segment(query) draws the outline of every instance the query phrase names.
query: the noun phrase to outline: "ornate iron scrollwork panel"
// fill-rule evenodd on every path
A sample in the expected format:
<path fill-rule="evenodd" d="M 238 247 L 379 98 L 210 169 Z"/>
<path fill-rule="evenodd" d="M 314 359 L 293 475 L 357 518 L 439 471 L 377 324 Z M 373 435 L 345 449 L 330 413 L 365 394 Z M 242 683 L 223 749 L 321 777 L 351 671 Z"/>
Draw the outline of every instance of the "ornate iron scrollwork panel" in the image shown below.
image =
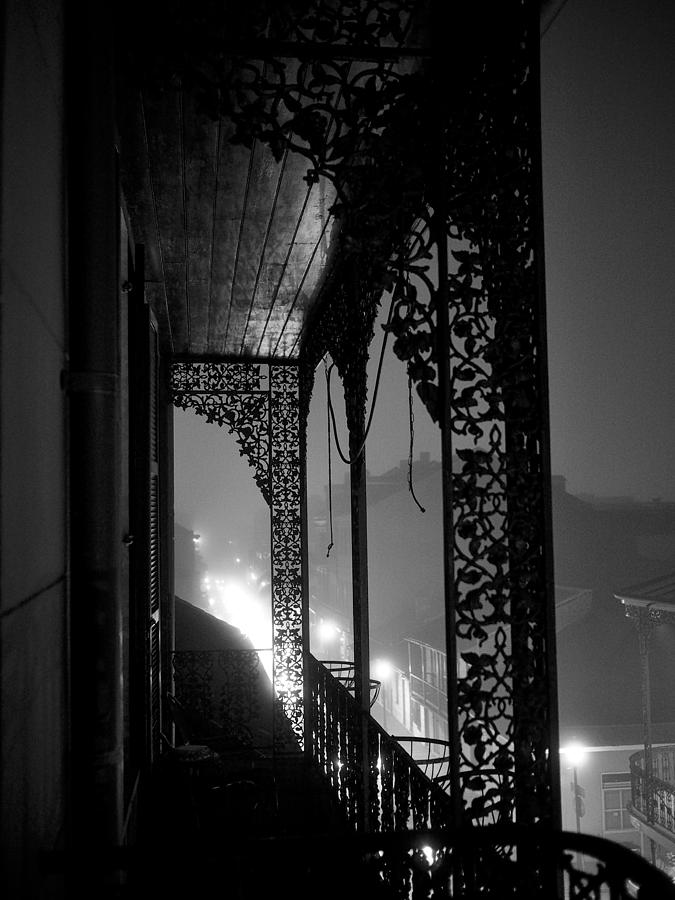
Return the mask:
<path fill-rule="evenodd" d="M 275 689 L 284 713 L 301 747 L 303 743 L 304 716 L 303 707 L 302 581 L 301 536 L 301 495 L 299 374 L 296 366 L 270 366 L 270 426 L 271 446 L 270 461 L 271 483 L 273 648 Z"/>
<path fill-rule="evenodd" d="M 405 361 L 419 395 L 436 421 L 444 419 L 452 435 L 451 492 L 453 595 L 458 671 L 448 673 L 456 688 L 456 720 L 460 754 L 459 781 L 469 819 L 481 823 L 551 821 L 555 816 L 556 768 L 554 757 L 555 704 L 550 662 L 553 656 L 547 514 L 547 434 L 542 310 L 537 95 L 538 36 L 536 10 L 530 0 L 512 0 L 503 6 L 503 30 L 484 39 L 474 58 L 467 54 L 455 92 L 437 112 L 443 122 L 436 134 L 444 146 L 424 204 L 400 260 L 394 289 L 396 305 L 390 328 L 395 337 L 394 351 Z M 440 346 L 439 308 L 448 323 L 448 345 Z M 440 384 L 439 361 L 446 352 L 449 378 Z M 439 282 L 440 267 L 429 260 L 447 260 L 447 281 Z"/>
<path fill-rule="evenodd" d="M 302 593 L 301 568 L 301 490 L 299 376 L 297 366 L 271 366 L 240 363 L 175 363 L 172 370 L 172 390 L 174 403 L 184 409 L 190 408 L 210 422 L 229 427 L 254 470 L 254 478 L 271 509 L 272 605 L 274 691 L 276 697 L 274 730 L 276 743 L 285 749 L 303 746 L 304 711 L 303 700 Z"/>
<path fill-rule="evenodd" d="M 270 505 L 269 466 L 269 377 L 262 366 L 239 363 L 175 363 L 172 368 L 172 391 L 174 404 L 183 409 L 191 409 L 206 420 L 226 427 L 235 437 L 240 447 L 240 451 L 254 471 L 254 477 L 266 502 Z"/>

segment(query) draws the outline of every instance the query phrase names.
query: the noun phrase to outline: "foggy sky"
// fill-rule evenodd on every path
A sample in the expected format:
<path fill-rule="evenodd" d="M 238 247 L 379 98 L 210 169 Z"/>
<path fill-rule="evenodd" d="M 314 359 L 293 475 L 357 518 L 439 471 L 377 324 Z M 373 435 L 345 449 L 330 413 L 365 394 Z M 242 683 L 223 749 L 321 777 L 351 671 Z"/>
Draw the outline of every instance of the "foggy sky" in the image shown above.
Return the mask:
<path fill-rule="evenodd" d="M 674 415 L 675 409 L 675 337 L 673 224 L 675 220 L 675 130 L 673 96 L 675 84 L 675 4 L 670 0 L 569 0 L 542 43 L 542 116 L 553 471 L 567 476 L 570 491 L 675 499 Z"/>

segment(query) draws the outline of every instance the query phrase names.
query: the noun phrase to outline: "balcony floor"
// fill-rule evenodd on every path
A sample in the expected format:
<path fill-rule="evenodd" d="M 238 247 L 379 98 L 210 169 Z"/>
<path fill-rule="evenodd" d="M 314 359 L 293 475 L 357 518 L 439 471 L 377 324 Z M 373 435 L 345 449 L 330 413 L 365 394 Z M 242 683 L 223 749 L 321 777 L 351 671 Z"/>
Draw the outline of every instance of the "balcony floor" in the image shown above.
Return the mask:
<path fill-rule="evenodd" d="M 208 894 L 237 898 L 322 896 L 328 898 L 341 896 L 345 860 L 340 860 L 324 885 L 303 886 L 302 843 L 324 836 L 329 847 L 331 837 L 353 834 L 321 774 L 300 757 L 257 760 L 254 767 L 238 767 L 219 773 L 189 773 L 174 765 L 159 765 L 147 803 L 138 850 L 134 855 L 125 897 L 192 898 Z"/>

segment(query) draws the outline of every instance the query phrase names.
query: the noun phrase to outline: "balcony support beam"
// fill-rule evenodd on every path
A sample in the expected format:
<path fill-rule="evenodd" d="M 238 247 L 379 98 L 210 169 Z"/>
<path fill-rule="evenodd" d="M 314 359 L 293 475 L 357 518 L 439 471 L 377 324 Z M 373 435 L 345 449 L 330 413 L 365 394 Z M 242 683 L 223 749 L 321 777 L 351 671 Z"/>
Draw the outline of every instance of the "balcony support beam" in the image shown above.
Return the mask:
<path fill-rule="evenodd" d="M 362 778 L 364 821 L 359 823 L 365 831 L 369 828 L 370 791 L 368 722 L 370 710 L 369 608 L 368 603 L 367 509 L 366 472 L 365 449 L 358 453 L 363 441 L 363 422 L 361 428 L 350 428 L 349 438 L 351 463 L 350 473 L 351 528 L 353 612 L 355 682 L 355 697 L 361 716 L 361 752 L 360 766 Z"/>
<path fill-rule="evenodd" d="M 448 273 L 449 269 L 447 227 L 448 213 L 446 199 L 448 192 L 447 165 L 447 110 L 442 107 L 437 118 L 438 127 L 435 145 L 436 154 L 434 172 L 436 180 L 433 197 L 432 239 L 435 245 L 438 269 L 437 291 L 434 300 L 436 320 L 435 338 L 438 373 L 438 418 L 441 434 L 443 554 L 443 577 L 444 581 L 448 732 L 450 748 L 449 781 L 454 826 L 459 827 L 462 821 L 464 805 L 460 774 L 461 746 L 457 711 L 459 706 L 457 622 L 455 592 L 455 576 L 452 473 L 453 445 L 451 407 L 449 304 Z M 452 73 L 448 71 L 445 37 L 449 32 L 450 16 L 447 3 L 436 1 L 433 6 L 434 20 L 432 32 L 433 46 L 432 66 L 438 98 L 449 97 L 444 84 Z"/>

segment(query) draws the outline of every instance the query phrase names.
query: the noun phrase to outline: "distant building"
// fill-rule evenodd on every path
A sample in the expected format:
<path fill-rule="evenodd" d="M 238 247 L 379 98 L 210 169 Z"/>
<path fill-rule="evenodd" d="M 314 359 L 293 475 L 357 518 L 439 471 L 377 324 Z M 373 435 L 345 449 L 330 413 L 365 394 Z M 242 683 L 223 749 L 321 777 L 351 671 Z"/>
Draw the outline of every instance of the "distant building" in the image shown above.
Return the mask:
<path fill-rule="evenodd" d="M 442 642 L 445 624 L 441 618 L 413 630 L 417 637 L 409 636 L 403 641 L 405 662 L 401 664 L 401 653 L 395 654 L 399 664 L 393 665 L 389 676 L 383 679 L 379 697 L 373 711 L 383 726 L 391 732 L 447 740 L 447 665 L 445 652 L 433 644 Z M 592 605 L 592 593 L 586 589 L 556 586 L 556 630 L 558 634 L 587 615 Z M 482 649 L 466 645 L 465 651 Z M 460 668 L 465 665 L 460 658 Z"/>
<path fill-rule="evenodd" d="M 642 502 L 622 497 L 609 501 L 594 497 L 583 500 L 569 493 L 563 476 L 554 476 L 552 490 L 555 579 L 558 585 L 582 585 L 592 592 L 592 606 L 583 621 L 565 628 L 558 636 L 557 647 L 560 717 L 563 726 L 632 724 L 641 720 L 640 665 L 637 640 L 632 629 L 626 627 L 614 595 L 626 586 L 660 577 L 671 571 L 675 554 L 675 503 Z M 653 697 L 654 722 L 673 722 L 675 714 L 671 697 L 664 691 Z M 659 674 L 668 682 L 670 676 L 656 659 Z"/>
<path fill-rule="evenodd" d="M 561 729 L 561 797 L 563 829 L 570 831 L 580 830 L 584 833 L 604 837 L 625 845 L 649 859 L 653 857 L 649 833 L 642 828 L 631 807 L 631 758 L 643 748 L 641 724 L 596 727 L 588 726 Z M 655 748 L 661 748 L 672 742 L 675 736 L 675 722 L 660 724 L 654 731 Z M 675 842 L 668 847 L 662 841 L 654 847 L 654 857 L 659 867 L 671 870 L 672 866 L 670 855 L 675 851 Z M 578 807 L 575 802 L 575 767 Z M 567 753 L 568 748 L 573 748 L 577 754 Z"/>

